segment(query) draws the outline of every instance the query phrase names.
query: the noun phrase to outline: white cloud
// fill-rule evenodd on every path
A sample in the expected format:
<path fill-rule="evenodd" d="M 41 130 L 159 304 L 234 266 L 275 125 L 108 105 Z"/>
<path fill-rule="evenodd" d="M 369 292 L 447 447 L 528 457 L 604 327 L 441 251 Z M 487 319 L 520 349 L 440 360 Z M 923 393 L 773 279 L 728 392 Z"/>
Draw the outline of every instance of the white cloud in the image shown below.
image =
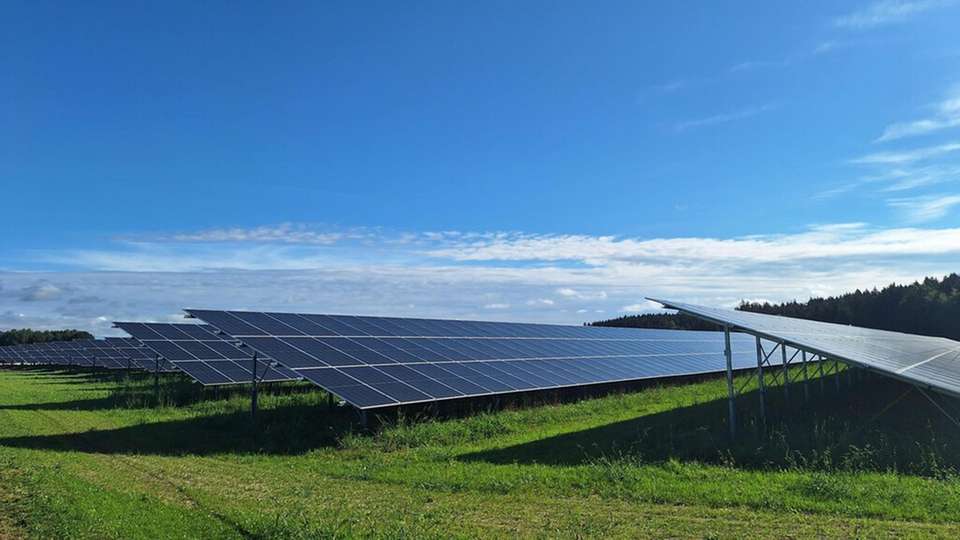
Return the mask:
<path fill-rule="evenodd" d="M 917 14 L 927 11 L 956 4 L 954 0 L 882 0 L 872 3 L 864 8 L 836 18 L 834 22 L 834 26 L 851 29 L 866 29 L 888 24 L 904 21 Z"/>
<path fill-rule="evenodd" d="M 792 61 L 788 58 L 780 60 L 764 60 L 744 61 L 734 65 L 730 68 L 730 72 L 733 73 L 748 71 L 759 69 L 781 67 L 787 67 Z"/>
<path fill-rule="evenodd" d="M 365 238 L 372 232 L 364 229 L 334 230 L 324 226 L 296 223 L 281 223 L 274 225 L 268 225 L 253 227 L 214 228 L 197 231 L 119 238 L 123 240 L 137 242 L 204 243 L 276 243 L 314 245 L 330 245 L 344 240 Z"/>
<path fill-rule="evenodd" d="M 688 82 L 683 80 L 675 80 L 653 86 L 653 89 L 661 93 L 672 93 L 683 89 L 688 86 Z"/>
<path fill-rule="evenodd" d="M 339 242 L 333 245 L 292 246 L 287 244 L 237 245 L 231 242 L 190 244 L 121 243 L 104 249 L 42 254 L 42 263 L 55 259 L 70 270 L 34 272 L 37 262 L 19 260 L 17 272 L 0 272 L 0 290 L 5 308 L 0 325 L 47 328 L 78 327 L 102 334 L 116 333 L 105 320 L 176 320 L 183 307 L 288 310 L 381 315 L 486 319 L 493 313 L 501 320 L 580 323 L 628 308 L 647 309 L 640 301 L 646 295 L 714 305 L 734 305 L 744 298 L 762 298 L 774 301 L 800 299 L 947 273 L 960 267 L 960 228 L 875 228 L 862 223 L 819 224 L 797 233 L 735 237 L 634 238 L 609 236 L 450 232 L 430 235 L 415 234 L 409 243 L 396 244 L 394 234 L 382 240 L 373 235 L 360 246 Z M 39 289 L 49 283 L 61 291 L 44 302 L 28 301 L 21 291 Z"/>
<path fill-rule="evenodd" d="M 924 167 L 914 168 L 896 168 L 889 171 L 885 174 L 875 179 L 889 184 L 881 189 L 886 192 L 899 192 L 949 182 L 955 182 L 960 180 L 960 166 L 952 165 L 929 165 Z"/>
<path fill-rule="evenodd" d="M 860 188 L 872 186 L 877 188 L 878 192 L 887 193 L 901 192 L 935 185 L 960 181 L 960 165 L 944 164 L 931 164 L 918 167 L 908 164 L 891 168 L 877 174 L 863 177 L 816 194 L 817 198 L 826 198 L 850 192 Z"/>
<path fill-rule="evenodd" d="M 705 127 L 728 123 L 749 118 L 776 109 L 778 106 L 772 103 L 762 105 L 745 107 L 734 111 L 714 115 L 702 118 L 678 122 L 674 126 L 674 131 L 681 132 L 692 129 Z"/>
<path fill-rule="evenodd" d="M 904 213 L 908 220 L 916 223 L 933 221 L 944 217 L 954 207 L 960 204 L 960 195 L 932 195 L 916 197 L 895 199 L 891 199 L 888 204 Z"/>
<path fill-rule="evenodd" d="M 594 291 L 590 291 L 578 290 L 567 287 L 557 289 L 557 294 L 563 297 L 570 299 L 588 300 L 595 299 L 603 299 L 607 298 L 606 292 L 602 290 Z"/>
<path fill-rule="evenodd" d="M 664 311 L 663 307 L 659 303 L 648 300 L 643 300 L 645 301 L 624 306 L 619 310 L 621 311 L 631 313 L 648 313 Z"/>
<path fill-rule="evenodd" d="M 820 43 L 813 49 L 812 54 L 815 55 L 825 54 L 834 50 L 841 44 L 836 41 L 825 41 Z"/>
<path fill-rule="evenodd" d="M 855 164 L 878 165 L 898 165 L 907 164 L 940 156 L 960 150 L 960 142 L 952 142 L 939 145 L 919 148 L 904 151 L 882 152 L 870 154 L 849 161 Z"/>
<path fill-rule="evenodd" d="M 894 123 L 886 127 L 881 135 L 875 142 L 884 142 L 912 136 L 919 136 L 950 128 L 960 127 L 960 85 L 955 85 L 941 101 L 933 106 L 934 112 L 929 117 L 907 122 Z"/>
<path fill-rule="evenodd" d="M 608 236 L 562 235 L 519 235 L 482 242 L 474 242 L 438 248 L 426 253 L 434 257 L 462 261 L 576 261 L 592 266 L 608 266 L 617 262 L 651 266 L 693 263 L 705 265 L 743 263 L 757 264 L 818 259 L 891 256 L 913 253 L 935 254 L 960 253 L 960 229 L 872 229 L 863 224 L 815 226 L 801 233 L 782 235 L 761 235 L 724 239 L 695 237 L 650 239 L 620 238 Z"/>
<path fill-rule="evenodd" d="M 18 295 L 20 300 L 26 302 L 38 302 L 55 300 L 61 297 L 64 291 L 59 287 L 49 282 L 41 281 L 34 284 L 24 287 L 20 290 Z"/>

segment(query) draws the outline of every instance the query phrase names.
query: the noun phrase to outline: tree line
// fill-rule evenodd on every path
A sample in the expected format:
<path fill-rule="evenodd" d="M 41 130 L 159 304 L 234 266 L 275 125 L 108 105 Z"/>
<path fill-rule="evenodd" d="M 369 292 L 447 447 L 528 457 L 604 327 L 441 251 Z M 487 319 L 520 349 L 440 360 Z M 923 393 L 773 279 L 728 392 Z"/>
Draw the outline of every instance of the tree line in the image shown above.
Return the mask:
<path fill-rule="evenodd" d="M 60 341 L 69 341 L 79 339 L 93 339 L 92 335 L 86 331 L 74 330 L 44 330 L 22 329 L 15 329 L 1 332 L 0 333 L 0 346 L 14 345 Z"/>
<path fill-rule="evenodd" d="M 942 278 L 929 277 L 903 286 L 895 283 L 879 289 L 860 290 L 831 297 L 816 297 L 804 302 L 792 301 L 778 304 L 742 302 L 736 309 L 747 311 L 859 326 L 863 327 L 950 338 L 960 340 L 960 275 L 952 273 Z M 591 325 L 648 328 L 684 329 L 688 330 L 717 329 L 718 326 L 681 314 L 642 314 L 595 322 Z"/>

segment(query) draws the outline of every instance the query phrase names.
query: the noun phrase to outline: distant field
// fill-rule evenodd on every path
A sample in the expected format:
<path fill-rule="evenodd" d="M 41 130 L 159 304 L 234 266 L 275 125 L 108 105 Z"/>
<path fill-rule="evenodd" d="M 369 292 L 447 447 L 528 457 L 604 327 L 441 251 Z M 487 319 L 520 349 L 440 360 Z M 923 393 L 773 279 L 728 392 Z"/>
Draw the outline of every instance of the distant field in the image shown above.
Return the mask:
<path fill-rule="evenodd" d="M 36 369 L 11 371 L 0 369 L 0 537 L 122 538 L 511 537 L 829 537 L 926 536 L 960 536 L 960 485 L 956 475 L 960 454 L 960 429 L 934 410 L 922 396 L 897 383 L 864 377 L 836 392 L 831 378 L 822 394 L 818 380 L 810 383 L 811 402 L 804 404 L 800 386 L 792 386 L 788 407 L 774 388 L 767 434 L 749 411 L 757 406 L 756 392 L 741 397 L 742 435 L 732 447 L 726 437 L 725 382 L 719 379 L 569 403 L 487 413 L 454 420 L 400 421 L 368 434 L 356 433 L 346 411 L 327 412 L 325 393 L 308 386 L 286 385 L 263 391 L 259 430 L 251 431 L 245 391 L 203 391 L 172 376 L 163 381 L 160 407 L 154 407 L 151 378 Z"/>

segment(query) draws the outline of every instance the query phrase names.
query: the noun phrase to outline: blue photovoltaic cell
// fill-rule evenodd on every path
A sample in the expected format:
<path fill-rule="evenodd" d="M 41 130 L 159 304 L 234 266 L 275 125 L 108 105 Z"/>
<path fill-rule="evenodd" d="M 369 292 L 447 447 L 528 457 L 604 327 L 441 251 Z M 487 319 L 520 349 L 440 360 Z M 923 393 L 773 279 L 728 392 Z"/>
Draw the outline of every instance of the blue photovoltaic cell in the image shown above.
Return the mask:
<path fill-rule="evenodd" d="M 164 372 L 174 372 L 179 371 L 173 364 L 158 355 L 150 349 L 142 345 L 139 341 L 134 338 L 108 338 L 104 340 L 111 345 L 127 357 L 127 362 L 131 367 L 151 372 L 157 371 Z"/>
<path fill-rule="evenodd" d="M 716 372 L 725 370 L 722 332 L 655 330 L 616 328 L 285 313 L 190 310 L 186 312 L 278 362 L 357 407 L 368 408 L 532 390 L 547 389 Z M 731 341 L 735 368 L 756 366 L 756 342 L 750 335 L 734 334 Z M 770 359 L 770 363 L 779 364 L 779 355 Z"/>
<path fill-rule="evenodd" d="M 9 354 L 16 363 L 25 364 L 38 364 L 122 369 L 126 367 L 126 363 L 120 361 L 126 358 L 113 345 L 103 340 L 82 339 L 78 340 L 51 342 L 17 346 L 11 349 Z"/>
<path fill-rule="evenodd" d="M 227 337 L 217 333 L 208 325 L 116 322 L 115 326 L 125 331 L 150 351 L 205 386 L 250 383 L 253 377 L 253 351 L 239 347 Z M 264 382 L 275 382 L 299 380 L 300 376 L 287 368 L 273 363 L 269 354 L 258 351 L 257 368 L 257 379 Z M 151 367 L 151 360 L 145 359 L 144 364 Z"/>
<path fill-rule="evenodd" d="M 793 318 L 687 304 L 655 299 L 666 307 L 678 310 L 699 318 L 740 329 L 826 356 L 857 365 L 865 366 L 905 381 L 929 386 L 960 397 L 960 342 L 945 338 L 924 336 Z"/>
<path fill-rule="evenodd" d="M 111 369 L 125 369 L 133 367 L 128 357 L 117 349 L 111 346 L 104 340 L 87 340 L 84 347 L 92 366 L 97 367 Z"/>

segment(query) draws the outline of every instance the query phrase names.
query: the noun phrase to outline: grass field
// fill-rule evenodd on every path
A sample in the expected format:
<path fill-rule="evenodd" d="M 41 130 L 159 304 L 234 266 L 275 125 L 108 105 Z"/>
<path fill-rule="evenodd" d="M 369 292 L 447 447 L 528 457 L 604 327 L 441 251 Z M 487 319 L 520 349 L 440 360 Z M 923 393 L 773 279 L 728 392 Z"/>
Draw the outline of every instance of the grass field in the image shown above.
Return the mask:
<path fill-rule="evenodd" d="M 308 386 L 284 385 L 263 390 L 258 429 L 251 429 L 245 390 L 203 391 L 172 376 L 163 381 L 159 405 L 154 402 L 151 378 L 37 369 L 0 371 L 0 537 L 106 538 L 547 537 L 953 537 L 960 535 L 960 486 L 956 474 L 960 460 L 960 429 L 938 413 L 922 395 L 900 384 L 877 378 L 860 378 L 837 393 L 832 378 L 822 392 L 818 380 L 810 383 L 811 400 L 804 403 L 802 387 L 793 384 L 786 404 L 779 389 L 771 389 L 767 430 L 753 413 L 759 396 L 751 391 L 740 398 L 741 434 L 732 446 L 726 437 L 725 381 L 719 379 L 643 390 L 576 402 L 483 413 L 453 420 L 419 419 L 392 421 L 370 433 L 359 432 L 347 410 L 327 411 L 324 392 Z"/>

